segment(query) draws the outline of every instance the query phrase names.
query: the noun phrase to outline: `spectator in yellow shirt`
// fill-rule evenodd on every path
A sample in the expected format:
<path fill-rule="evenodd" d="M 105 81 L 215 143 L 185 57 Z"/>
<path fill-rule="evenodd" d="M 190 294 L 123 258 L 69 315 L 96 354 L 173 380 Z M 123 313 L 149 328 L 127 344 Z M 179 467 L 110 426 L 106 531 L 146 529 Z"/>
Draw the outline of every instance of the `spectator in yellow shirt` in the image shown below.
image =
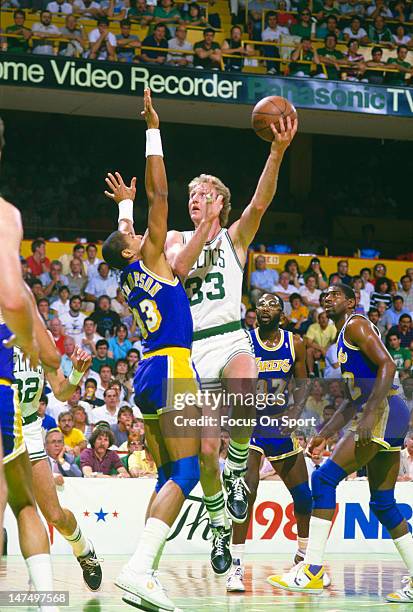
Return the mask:
<path fill-rule="evenodd" d="M 135 478 L 140 477 L 157 477 L 157 471 L 155 463 L 152 457 L 144 444 L 144 437 L 140 436 L 138 432 L 130 432 L 128 440 L 128 448 L 129 454 L 126 460 L 126 466 L 130 476 Z"/>
<path fill-rule="evenodd" d="M 309 308 L 305 306 L 301 295 L 297 293 L 293 293 L 289 299 L 291 306 L 291 311 L 289 317 L 292 327 L 288 328 L 292 331 L 301 335 L 305 332 L 309 325 L 308 319 L 309 317 Z"/>
<path fill-rule="evenodd" d="M 66 411 L 59 414 L 58 421 L 59 429 L 63 434 L 65 447 L 75 455 L 78 456 L 82 450 L 86 448 L 87 442 L 83 433 L 78 429 L 74 427 L 74 420 L 71 412 Z"/>
<path fill-rule="evenodd" d="M 327 351 L 330 345 L 335 342 L 337 332 L 334 325 L 329 325 L 329 320 L 327 314 L 323 311 L 318 314 L 318 323 L 311 324 L 304 337 L 307 342 L 307 364 L 310 378 L 315 376 L 314 368 L 315 361 L 325 357 Z"/>

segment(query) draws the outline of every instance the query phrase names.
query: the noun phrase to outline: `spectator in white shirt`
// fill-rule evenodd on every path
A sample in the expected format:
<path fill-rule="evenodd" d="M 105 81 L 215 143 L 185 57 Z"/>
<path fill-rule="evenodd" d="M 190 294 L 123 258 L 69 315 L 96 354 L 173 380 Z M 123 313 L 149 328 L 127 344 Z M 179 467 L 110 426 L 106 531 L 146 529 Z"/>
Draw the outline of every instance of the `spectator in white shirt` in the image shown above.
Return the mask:
<path fill-rule="evenodd" d="M 81 15 L 82 19 L 89 18 L 96 18 L 101 12 L 101 8 L 99 3 L 94 0 L 74 0 L 73 6 L 74 8 L 74 12 Z"/>
<path fill-rule="evenodd" d="M 193 45 L 186 40 L 187 30 L 185 25 L 177 25 L 175 32 L 175 36 L 168 41 L 168 46 L 170 50 L 189 51 L 193 51 Z M 166 62 L 167 64 L 179 67 L 185 67 L 193 64 L 193 55 L 181 53 L 168 53 Z"/>
<path fill-rule="evenodd" d="M 114 34 L 109 31 L 109 19 L 105 16 L 101 16 L 97 21 L 97 27 L 89 33 L 89 37 L 90 49 L 89 58 L 93 59 L 115 61 L 116 59 L 115 51 L 116 47 L 116 38 Z"/>
<path fill-rule="evenodd" d="M 404 308 L 411 313 L 413 313 L 413 292 L 412 281 L 409 275 L 407 274 L 402 276 L 400 280 L 400 284 L 401 288 L 396 292 L 403 298 L 404 302 Z"/>
<path fill-rule="evenodd" d="M 392 19 L 393 15 L 390 9 L 385 4 L 384 0 L 375 0 L 375 3 L 368 7 L 366 11 L 367 17 L 374 19 L 378 16 L 383 16 L 381 17 Z"/>
<path fill-rule="evenodd" d="M 366 267 L 366 268 L 361 269 L 360 274 L 360 275 L 364 282 L 364 289 L 369 295 L 373 292 L 375 288 L 373 283 L 370 282 L 371 274 L 371 269 Z"/>
<path fill-rule="evenodd" d="M 347 42 L 354 39 L 359 41 L 360 44 L 366 44 L 369 42 L 367 32 L 364 28 L 361 27 L 361 21 L 359 17 L 353 17 L 349 27 L 344 28 L 343 33 L 345 41 Z"/>
<path fill-rule="evenodd" d="M 95 424 L 100 421 L 105 421 L 111 425 L 116 425 L 118 420 L 117 417 L 119 409 L 119 398 L 116 389 L 109 388 L 104 391 L 104 397 L 105 405 L 101 407 L 92 409 L 92 415 L 93 423 Z"/>
<path fill-rule="evenodd" d="M 341 370 L 337 355 L 337 346 L 335 342 L 328 348 L 325 357 L 325 364 L 324 378 L 337 378 L 337 379 L 341 378 Z"/>
<path fill-rule="evenodd" d="M 250 279 L 251 301 L 254 305 L 261 296 L 265 292 L 273 293 L 275 285 L 278 283 L 279 276 L 277 271 L 273 269 L 267 269 L 266 264 L 266 260 L 264 256 L 258 255 L 255 260 L 255 264 L 256 270 L 251 275 Z"/>
<path fill-rule="evenodd" d="M 291 294 L 296 293 L 296 288 L 290 284 L 289 279 L 289 272 L 283 271 L 279 276 L 279 282 L 275 285 L 274 289 L 274 293 L 276 293 L 284 302 L 289 303 L 289 298 Z"/>
<path fill-rule="evenodd" d="M 317 283 L 317 279 L 314 275 L 310 274 L 305 281 L 305 285 L 298 290 L 298 292 L 302 297 L 304 303 L 307 307 L 312 308 L 319 308 L 319 300 L 321 292 L 320 290 L 316 288 Z"/>
<path fill-rule="evenodd" d="M 262 41 L 267 42 L 279 42 L 282 35 L 289 36 L 289 32 L 288 28 L 278 25 L 277 21 L 277 17 L 276 13 L 271 12 L 267 14 L 267 26 L 262 32 L 261 37 Z"/>
<path fill-rule="evenodd" d="M 354 290 L 360 292 L 360 296 L 359 305 L 363 307 L 366 314 L 370 307 L 370 293 L 364 289 L 364 282 L 361 276 L 354 276 L 352 282 L 352 286 Z"/>
<path fill-rule="evenodd" d="M 70 295 L 68 287 L 64 285 L 59 288 L 58 295 L 59 293 L 59 298 L 53 302 L 50 306 L 50 310 L 55 314 L 56 314 L 59 319 L 64 315 L 68 313 L 70 309 L 70 303 L 69 299 Z"/>
<path fill-rule="evenodd" d="M 118 290 L 118 283 L 114 275 L 110 272 L 110 268 L 106 262 L 101 262 L 98 267 L 98 274 L 91 279 L 87 285 L 85 291 L 85 298 L 87 301 L 96 302 L 99 297 L 103 295 L 107 295 L 111 298 L 115 298 Z"/>
<path fill-rule="evenodd" d="M 398 480 L 401 481 L 413 481 L 413 430 L 410 430 L 406 436 L 405 441 L 405 448 L 401 451 L 400 456 L 400 464 Z"/>
<path fill-rule="evenodd" d="M 87 257 L 83 263 L 87 276 L 89 280 L 94 276 L 98 275 L 98 267 L 102 260 L 97 257 L 97 248 L 95 244 L 89 243 L 86 248 L 86 253 Z"/>
<path fill-rule="evenodd" d="M 75 343 L 72 337 L 66 335 L 64 341 L 64 353 L 61 359 L 61 368 L 65 377 L 68 378 L 72 370 L 72 365 L 71 357 L 73 354 L 75 347 Z"/>
<path fill-rule="evenodd" d="M 96 342 L 103 337 L 96 333 L 97 326 L 95 322 L 90 317 L 84 318 L 83 327 L 83 334 L 80 345 L 82 349 L 93 355 L 96 355 Z"/>
<path fill-rule="evenodd" d="M 48 3 L 46 8 L 49 12 L 60 15 L 64 14 L 65 15 L 71 14 L 73 12 L 73 8 L 71 4 L 65 0 L 55 0 Z"/>
<path fill-rule="evenodd" d="M 81 311 L 81 304 L 82 304 L 80 296 L 72 296 L 69 303 L 70 305 L 69 312 L 62 316 L 60 320 L 65 329 L 65 334 L 70 335 L 74 340 L 77 345 L 80 345 L 83 334 L 83 324 L 86 317 Z"/>

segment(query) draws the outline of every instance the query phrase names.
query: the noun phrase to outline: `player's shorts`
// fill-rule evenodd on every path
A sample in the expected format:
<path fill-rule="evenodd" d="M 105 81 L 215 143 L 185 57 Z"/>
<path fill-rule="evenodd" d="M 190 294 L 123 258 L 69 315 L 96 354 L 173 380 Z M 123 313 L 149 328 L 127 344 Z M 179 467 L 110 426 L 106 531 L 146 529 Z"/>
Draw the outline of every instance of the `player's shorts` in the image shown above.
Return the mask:
<path fill-rule="evenodd" d="M 392 452 L 400 451 L 404 444 L 404 439 L 409 428 L 410 414 L 409 408 L 400 395 L 396 394 L 392 395 L 390 394 L 380 408 L 382 415 L 372 432 L 372 440 L 383 447 L 381 452 L 387 451 Z M 349 431 L 355 431 L 363 412 L 361 411 L 352 422 Z"/>
<path fill-rule="evenodd" d="M 3 464 L 8 463 L 27 450 L 23 438 L 21 412 L 18 397 L 18 392 L 7 379 L 0 379 L 0 422 L 3 450 Z"/>
<path fill-rule="evenodd" d="M 267 437 L 253 436 L 250 441 L 250 449 L 254 450 L 265 456 L 270 461 L 276 461 L 285 459 L 298 454 L 303 450 L 293 432 L 292 436 L 282 437 Z"/>
<path fill-rule="evenodd" d="M 42 419 L 35 413 L 23 420 L 23 434 L 30 460 L 32 462 L 47 458 L 47 455 L 45 451 L 42 429 Z"/>
<path fill-rule="evenodd" d="M 194 341 L 192 348 L 192 358 L 195 364 L 197 371 L 202 383 L 202 388 L 219 388 L 223 370 L 233 357 L 239 354 L 248 354 L 255 359 L 252 343 L 249 334 L 243 329 L 237 329 L 235 331 L 213 335 L 203 338 Z M 195 335 L 199 334 L 204 332 L 198 332 Z"/>
<path fill-rule="evenodd" d="M 142 413 L 144 419 L 157 419 L 163 413 L 184 409 L 185 404 L 185 394 L 191 394 L 196 396 L 200 388 L 197 373 L 191 359 L 191 354 L 189 349 L 177 347 L 170 347 L 145 354 L 139 363 L 134 380 L 135 401 Z"/>

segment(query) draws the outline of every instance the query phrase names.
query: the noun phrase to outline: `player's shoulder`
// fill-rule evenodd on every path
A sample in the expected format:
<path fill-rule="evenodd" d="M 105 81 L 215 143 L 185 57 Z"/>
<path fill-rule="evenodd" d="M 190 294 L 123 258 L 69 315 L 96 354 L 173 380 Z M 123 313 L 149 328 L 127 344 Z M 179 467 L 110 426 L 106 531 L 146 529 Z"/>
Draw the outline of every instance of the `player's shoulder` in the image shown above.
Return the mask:
<path fill-rule="evenodd" d="M 170 248 L 178 244 L 178 245 L 182 245 L 184 240 L 184 234 L 189 232 L 183 232 L 176 230 L 169 230 L 167 233 L 165 244 L 166 248 Z"/>
<path fill-rule="evenodd" d="M 21 216 L 19 210 L 12 204 L 2 197 L 0 195 L 0 209 L 2 220 L 13 220 L 21 224 Z"/>

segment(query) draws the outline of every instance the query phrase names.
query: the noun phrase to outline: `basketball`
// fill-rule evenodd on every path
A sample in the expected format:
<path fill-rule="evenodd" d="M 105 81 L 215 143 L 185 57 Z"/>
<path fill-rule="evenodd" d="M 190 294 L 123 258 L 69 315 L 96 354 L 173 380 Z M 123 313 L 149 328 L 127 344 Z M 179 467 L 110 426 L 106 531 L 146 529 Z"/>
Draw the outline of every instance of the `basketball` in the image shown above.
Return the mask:
<path fill-rule="evenodd" d="M 257 135 L 262 139 L 270 143 L 274 139 L 274 135 L 269 124 L 273 123 L 278 130 L 279 128 L 279 118 L 281 117 L 285 120 L 289 115 L 293 121 L 297 116 L 296 108 L 285 98 L 277 96 L 270 96 L 264 98 L 257 103 L 253 110 L 251 119 L 252 127 Z"/>

